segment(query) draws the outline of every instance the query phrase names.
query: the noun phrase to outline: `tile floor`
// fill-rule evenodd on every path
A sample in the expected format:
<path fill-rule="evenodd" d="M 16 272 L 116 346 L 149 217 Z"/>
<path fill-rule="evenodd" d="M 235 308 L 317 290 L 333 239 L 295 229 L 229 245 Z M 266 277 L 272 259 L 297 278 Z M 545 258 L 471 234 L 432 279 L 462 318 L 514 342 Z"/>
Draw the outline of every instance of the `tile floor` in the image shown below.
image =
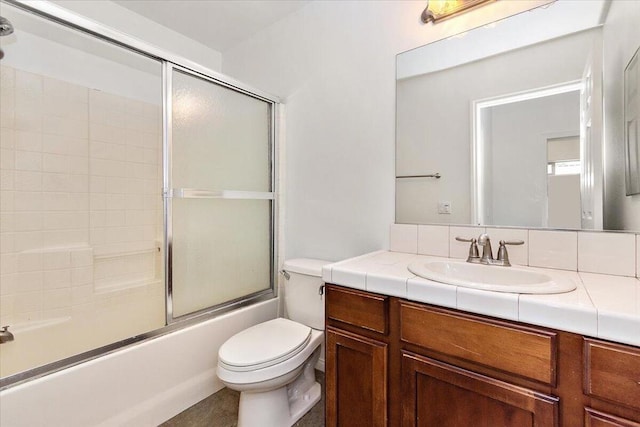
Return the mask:
<path fill-rule="evenodd" d="M 201 401 L 162 424 L 160 427 L 233 427 L 237 427 L 237 414 L 239 398 L 239 392 L 225 388 Z M 324 427 L 324 399 L 325 395 L 324 388 L 324 373 L 316 371 L 316 376 L 322 387 L 322 398 L 309 412 L 294 425 L 294 427 Z"/>

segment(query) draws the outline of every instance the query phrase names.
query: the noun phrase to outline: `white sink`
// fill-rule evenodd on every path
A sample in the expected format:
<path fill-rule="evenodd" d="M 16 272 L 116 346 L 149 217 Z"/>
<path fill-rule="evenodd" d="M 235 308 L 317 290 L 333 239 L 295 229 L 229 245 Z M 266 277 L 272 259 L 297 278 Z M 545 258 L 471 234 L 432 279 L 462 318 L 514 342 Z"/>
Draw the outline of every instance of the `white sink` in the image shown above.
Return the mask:
<path fill-rule="evenodd" d="M 410 264 L 408 268 L 412 273 L 429 280 L 452 285 L 491 291 L 528 294 L 549 294 L 569 292 L 576 288 L 575 282 L 568 280 L 555 280 L 550 276 L 541 272 L 517 267 L 507 267 L 475 264 L 459 261 L 417 261 Z"/>

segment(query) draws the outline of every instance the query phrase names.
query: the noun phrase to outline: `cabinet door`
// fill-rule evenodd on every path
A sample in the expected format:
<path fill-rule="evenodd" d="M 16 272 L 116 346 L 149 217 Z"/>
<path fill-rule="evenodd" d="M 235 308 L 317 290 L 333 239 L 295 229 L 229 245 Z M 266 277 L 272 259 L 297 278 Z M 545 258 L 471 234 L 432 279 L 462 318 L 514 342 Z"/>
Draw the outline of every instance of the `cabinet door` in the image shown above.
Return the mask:
<path fill-rule="evenodd" d="M 558 399 L 425 357 L 403 351 L 402 361 L 403 413 L 403 426 L 456 427 L 466 426 L 483 427 L 534 427 L 552 427 L 558 425 Z"/>
<path fill-rule="evenodd" d="M 381 427 L 387 425 L 387 344 L 334 328 L 328 327 L 326 333 L 327 337 L 326 358 L 326 426 L 354 427 L 364 426 Z"/>
<path fill-rule="evenodd" d="M 585 339 L 584 355 L 585 379 L 585 393 L 593 397 L 640 410 L 640 350 L 634 347 L 616 344 L 590 339 Z"/>
<path fill-rule="evenodd" d="M 594 410 L 590 408 L 585 408 L 585 427 L 640 427 L 640 423 L 637 423 L 633 421 L 618 417 L 608 414 Z"/>

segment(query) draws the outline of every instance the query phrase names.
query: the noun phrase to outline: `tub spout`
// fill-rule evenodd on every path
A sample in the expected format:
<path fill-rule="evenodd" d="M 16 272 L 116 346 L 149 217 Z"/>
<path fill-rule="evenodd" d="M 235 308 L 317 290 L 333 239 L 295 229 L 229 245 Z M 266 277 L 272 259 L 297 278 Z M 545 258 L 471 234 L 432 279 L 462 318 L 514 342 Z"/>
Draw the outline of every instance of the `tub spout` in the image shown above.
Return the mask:
<path fill-rule="evenodd" d="M 9 326 L 4 326 L 0 328 L 0 344 L 14 340 L 14 335 L 10 332 L 8 330 Z"/>

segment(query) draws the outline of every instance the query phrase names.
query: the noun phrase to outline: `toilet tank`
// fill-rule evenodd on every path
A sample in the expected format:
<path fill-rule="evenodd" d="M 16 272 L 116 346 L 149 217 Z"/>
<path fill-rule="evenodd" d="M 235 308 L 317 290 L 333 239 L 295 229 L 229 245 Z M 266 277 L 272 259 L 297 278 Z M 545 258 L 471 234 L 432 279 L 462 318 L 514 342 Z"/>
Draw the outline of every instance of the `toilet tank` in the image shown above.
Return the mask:
<path fill-rule="evenodd" d="M 322 272 L 322 266 L 331 263 L 328 261 L 301 258 L 288 260 L 284 262 L 283 269 L 286 273 L 285 275 L 284 300 L 287 315 L 292 320 L 306 325 L 314 329 L 320 330 L 324 330 L 324 291 L 321 295 L 320 287 L 324 284 L 321 278 Z"/>

